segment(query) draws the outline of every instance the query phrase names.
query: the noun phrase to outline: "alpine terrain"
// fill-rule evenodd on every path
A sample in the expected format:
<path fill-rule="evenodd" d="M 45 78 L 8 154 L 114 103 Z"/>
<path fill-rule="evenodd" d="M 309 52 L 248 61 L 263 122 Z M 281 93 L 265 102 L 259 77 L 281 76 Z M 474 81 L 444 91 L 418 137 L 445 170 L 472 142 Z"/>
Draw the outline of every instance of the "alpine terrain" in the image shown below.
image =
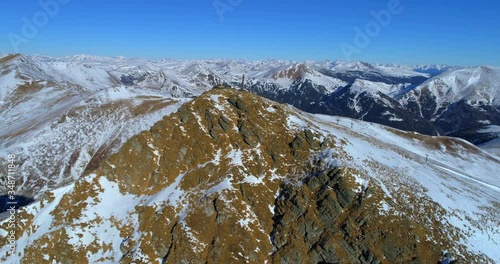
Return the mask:
<path fill-rule="evenodd" d="M 168 59 L 156 61 L 134 58 L 115 57 L 111 58 L 85 55 L 57 58 L 41 56 L 4 55 L 1 64 L 15 64 L 21 74 L 37 81 L 56 83 L 61 86 L 80 87 L 88 92 L 113 88 L 117 89 L 132 88 L 142 90 L 154 90 L 153 94 L 178 98 L 187 98 L 198 95 L 216 85 L 239 87 L 245 74 L 244 88 L 267 98 L 283 103 L 287 103 L 307 112 L 331 115 L 338 115 L 386 125 L 408 131 L 415 131 L 430 135 L 442 135 L 461 136 L 463 131 L 487 129 L 488 125 L 500 125 L 499 94 L 500 69 L 493 67 L 456 67 L 440 65 L 421 65 L 413 66 L 369 64 L 364 62 L 314 61 L 299 62 L 275 60 L 255 61 L 233 60 L 201 60 L 183 61 Z M 8 75 L 4 70 L 1 80 L 3 87 L 11 87 L 0 91 L 0 100 L 6 104 L 15 104 L 6 99 L 11 93 L 15 84 L 24 84 L 26 80 L 16 78 L 12 69 Z"/>
<path fill-rule="evenodd" d="M 0 212 L 0 263 L 437 263 L 444 251 L 453 251 L 460 263 L 500 263 L 500 185 L 496 171 L 500 171 L 500 69 L 492 67 L 456 67 L 436 65 L 403 66 L 325 61 L 321 62 L 206 60 L 184 61 L 167 59 L 158 61 L 119 57 L 110 58 L 84 55 L 56 58 L 3 53 L 0 57 L 0 132 L 0 173 L 10 176 L 9 160 L 14 160 L 16 214 L 14 220 L 7 204 L 11 183 L 1 185 L 2 205 Z"/>
<path fill-rule="evenodd" d="M 34 203 L 19 210 L 15 254 L 9 254 L 7 243 L 8 221 L 4 221 L 1 254 L 4 263 L 238 263 L 296 263 L 435 263 L 444 250 L 452 249 L 459 259 L 467 263 L 492 263 L 500 261 L 498 246 L 500 239 L 499 223 L 500 189 L 497 177 L 490 172 L 500 170 L 500 160 L 465 141 L 446 137 L 432 137 L 351 119 L 308 114 L 290 106 L 279 104 L 247 92 L 230 89 L 214 89 L 187 103 L 146 130 L 130 138 L 111 156 L 96 159 L 80 178 L 72 183 L 45 193 Z"/>

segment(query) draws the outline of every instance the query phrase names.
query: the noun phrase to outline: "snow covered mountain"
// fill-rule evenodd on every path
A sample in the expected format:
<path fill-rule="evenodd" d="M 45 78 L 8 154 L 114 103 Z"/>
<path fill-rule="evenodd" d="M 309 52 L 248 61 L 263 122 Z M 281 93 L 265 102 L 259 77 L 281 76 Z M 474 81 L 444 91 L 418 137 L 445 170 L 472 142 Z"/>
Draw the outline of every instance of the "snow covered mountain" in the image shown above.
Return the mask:
<path fill-rule="evenodd" d="M 94 167 L 96 162 L 117 150 L 127 139 L 143 130 L 147 129 L 164 116 L 176 110 L 183 103 L 190 99 L 176 98 L 170 91 L 122 86 L 105 70 L 83 64 L 64 63 L 47 58 L 29 57 L 16 55 L 2 58 L 0 62 L 0 121 L 2 125 L 0 132 L 0 154 L 3 164 L 0 168 L 2 175 L 6 175 L 7 169 L 5 158 L 10 154 L 16 155 L 19 176 L 16 185 L 16 195 L 32 198 L 51 190 L 70 183 L 79 178 L 83 172 Z M 5 184 L 0 189 L 3 194 L 7 193 Z"/>
<path fill-rule="evenodd" d="M 395 98 L 429 79 L 430 75 L 416 72 L 405 68 L 373 65 L 365 63 L 348 63 L 330 62 L 314 63 L 310 62 L 301 64 L 293 64 L 275 73 L 272 78 L 259 81 L 249 81 L 246 86 L 247 89 L 265 97 L 279 102 L 291 104 L 303 110 L 314 113 L 345 116 L 372 122 L 388 125 L 401 129 L 415 131 L 428 134 L 438 134 L 432 124 L 419 116 L 404 109 Z"/>
<path fill-rule="evenodd" d="M 496 107 L 500 106 L 500 88 L 498 82 L 500 78 L 500 68 L 492 67 L 476 67 L 478 68 L 460 69 L 462 70 L 451 71 L 431 79 L 419 87 L 416 91 L 428 90 L 429 93 L 436 98 L 438 107 L 449 102 L 456 102 L 464 100 L 473 105 L 490 105 Z"/>
<path fill-rule="evenodd" d="M 421 131 L 430 134 L 434 132 L 429 124 L 413 126 L 405 125 L 413 122 L 426 123 L 410 112 L 401 113 L 402 109 L 388 115 L 387 100 L 391 101 L 390 106 L 399 104 L 392 98 L 427 80 L 431 76 L 402 67 L 393 67 L 363 63 L 317 62 L 307 62 L 301 63 L 273 60 L 259 61 L 210 60 L 190 61 L 164 60 L 156 61 L 118 57 L 112 58 L 83 55 L 59 58 L 53 58 L 41 56 L 18 56 L 15 61 L 18 72 L 31 79 L 62 84 L 68 84 L 89 92 L 96 92 L 105 87 L 130 87 L 154 90 L 176 97 L 184 98 L 195 96 L 217 85 L 225 85 L 240 86 L 242 75 L 246 76 L 245 88 L 271 99 L 291 104 L 307 111 L 328 114 L 335 114 L 357 118 L 368 118 L 364 120 L 395 126 L 402 129 Z M 336 107 L 330 101 L 330 97 L 341 94 L 345 95 L 346 89 L 350 90 L 346 106 L 332 110 Z M 367 97 L 372 106 L 360 106 L 356 103 L 362 97 Z M 11 83 L 15 80 L 12 70 L 10 75 L 2 77 L 3 82 Z M 0 100 L 11 92 L 13 88 L 0 90 Z M 383 100 L 377 100 L 381 97 L 390 97 Z M 11 87 L 17 87 L 14 83 Z"/>
<path fill-rule="evenodd" d="M 215 263 L 228 262 L 275 263 L 436 263 L 444 250 L 452 250 L 463 263 L 495 263 L 500 261 L 498 246 L 500 242 L 500 185 L 495 171 L 500 171 L 500 159 L 490 155 L 463 140 L 426 136 L 353 119 L 309 114 L 287 105 L 282 105 L 247 92 L 230 89 L 214 89 L 185 104 L 150 128 L 131 138 L 114 154 L 100 160 L 77 181 L 47 193 L 36 202 L 20 210 L 16 238 L 17 248 L 11 255 L 7 243 L 8 221 L 1 222 L 0 257 L 3 263 L 67 263 L 76 260 L 80 263 Z"/>
<path fill-rule="evenodd" d="M 404 95 L 401 100 L 402 104 L 409 110 L 434 123 L 442 133 L 448 134 L 485 125 L 500 125 L 500 68 L 490 67 L 478 67 L 449 71 L 441 75 L 434 77 L 415 89 Z"/>
<path fill-rule="evenodd" d="M 450 133 L 475 128 L 480 124 L 499 125 L 497 86 L 498 69 L 489 67 L 453 70 L 434 77 L 429 74 L 416 71 L 414 66 L 376 65 L 360 62 L 297 62 L 274 60 L 256 61 L 234 60 L 205 60 L 183 61 L 168 59 L 155 61 L 138 58 L 104 57 L 81 55 L 59 58 L 41 56 L 7 55 L 0 58 L 0 120 L 6 125 L 0 129 L 0 156 L 4 157 L 14 152 L 18 157 L 20 165 L 19 195 L 35 198 L 47 191 L 72 182 L 85 172 L 95 167 L 98 162 L 116 151 L 128 138 L 149 127 L 165 115 L 176 111 L 179 106 L 215 86 L 240 86 L 242 75 L 246 77 L 245 88 L 272 100 L 290 104 L 308 112 L 349 117 L 431 135 Z M 5 162 L 0 167 L 0 171 L 7 172 Z M 0 190 L 5 193 L 5 185 Z"/>
<path fill-rule="evenodd" d="M 465 67 L 454 66 L 446 65 L 418 65 L 412 68 L 415 71 L 429 74 L 433 76 L 436 76 L 451 70 L 457 70 L 467 68 Z"/>

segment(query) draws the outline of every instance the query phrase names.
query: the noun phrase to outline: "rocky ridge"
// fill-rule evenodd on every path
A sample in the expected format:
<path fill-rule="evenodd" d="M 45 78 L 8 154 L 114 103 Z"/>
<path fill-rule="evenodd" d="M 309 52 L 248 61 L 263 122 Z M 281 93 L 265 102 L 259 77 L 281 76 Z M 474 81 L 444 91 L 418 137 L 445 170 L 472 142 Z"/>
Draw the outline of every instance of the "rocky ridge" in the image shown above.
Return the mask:
<path fill-rule="evenodd" d="M 295 262 L 342 263 L 435 263 L 444 249 L 454 249 L 459 257 L 467 262 L 493 263 L 500 259 L 492 250 L 500 242 L 499 217 L 499 188 L 490 172 L 500 170 L 500 161 L 465 142 L 447 138 L 429 137 L 344 118 L 335 118 L 307 114 L 285 105 L 281 105 L 246 92 L 229 89 L 214 89 L 185 104 L 175 113 L 165 117 L 151 128 L 131 138 L 114 155 L 99 160 L 75 183 L 47 193 L 36 203 L 19 211 L 17 250 L 13 256 L 7 256 L 6 237 L 0 238 L 0 255 L 5 263 L 153 263 L 179 263 L 262 262 L 285 263 Z M 431 162 L 426 163 L 424 153 L 434 153 Z M 9 230 L 5 221 L 1 225 L 3 230 Z"/>

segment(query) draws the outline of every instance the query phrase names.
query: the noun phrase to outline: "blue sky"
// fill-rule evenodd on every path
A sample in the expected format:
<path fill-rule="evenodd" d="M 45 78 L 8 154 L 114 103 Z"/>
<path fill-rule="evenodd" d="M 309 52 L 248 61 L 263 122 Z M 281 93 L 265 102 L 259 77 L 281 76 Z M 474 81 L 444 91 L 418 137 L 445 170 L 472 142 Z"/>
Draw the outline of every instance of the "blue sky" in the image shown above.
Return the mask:
<path fill-rule="evenodd" d="M 500 2 L 491 0 L 479 1 L 422 1 L 400 0 L 397 12 L 391 14 L 391 19 L 387 26 L 380 26 L 370 12 L 387 12 L 389 3 L 396 4 L 397 0 L 320 1 L 316 0 L 303 1 L 287 0 L 268 1 L 258 0 L 141 0 L 2 0 L 0 15 L 0 52 L 12 53 L 16 51 L 27 54 L 38 54 L 54 56 L 85 54 L 112 56 L 142 57 L 154 59 L 166 58 L 191 59 L 220 58 L 248 59 L 252 60 L 271 58 L 297 60 L 358 60 L 383 63 L 418 64 L 489 65 L 500 66 Z M 369 35 L 369 45 L 356 45 L 357 28 L 365 35 L 367 23 L 379 31 Z M 39 3 L 57 3 L 57 12 L 44 11 Z M 36 34 L 28 30 L 35 28 Z"/>

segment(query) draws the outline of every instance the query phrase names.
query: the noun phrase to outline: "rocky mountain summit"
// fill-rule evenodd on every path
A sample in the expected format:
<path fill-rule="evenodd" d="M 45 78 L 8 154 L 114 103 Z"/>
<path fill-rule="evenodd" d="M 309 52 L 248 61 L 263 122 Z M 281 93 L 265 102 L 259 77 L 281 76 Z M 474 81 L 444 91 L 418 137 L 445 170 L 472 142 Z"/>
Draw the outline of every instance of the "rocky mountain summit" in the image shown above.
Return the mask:
<path fill-rule="evenodd" d="M 35 203 L 19 210 L 16 235 L 16 251 L 10 255 L 7 243 L 8 221 L 1 222 L 0 258 L 3 263 L 320 263 L 436 263 L 444 250 L 452 250 L 465 263 L 494 263 L 500 261 L 498 246 L 500 242 L 500 188 L 497 177 L 490 172 L 500 171 L 500 160 L 464 141 L 450 138 L 425 136 L 352 119 L 308 114 L 290 106 L 277 103 L 248 92 L 231 89 L 213 89 L 188 102 L 146 130 L 130 138 L 114 153 L 96 158 L 79 179 L 60 188 L 47 192 Z"/>

